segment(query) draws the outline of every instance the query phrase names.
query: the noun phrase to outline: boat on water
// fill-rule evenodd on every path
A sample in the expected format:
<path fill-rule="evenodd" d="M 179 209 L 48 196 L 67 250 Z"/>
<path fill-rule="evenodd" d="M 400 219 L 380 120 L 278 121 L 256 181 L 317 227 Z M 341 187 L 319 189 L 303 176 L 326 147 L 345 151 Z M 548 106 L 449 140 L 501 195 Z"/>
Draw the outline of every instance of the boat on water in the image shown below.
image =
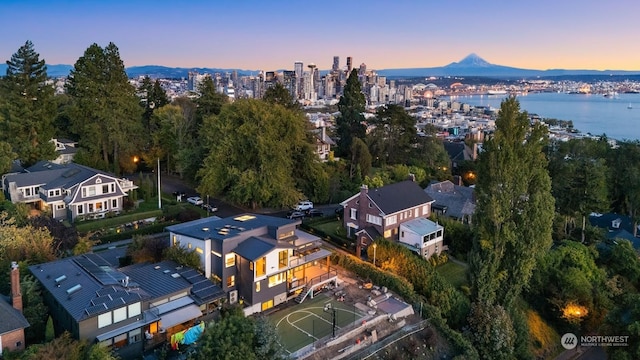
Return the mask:
<path fill-rule="evenodd" d="M 632 105 L 630 102 L 629 105 L 628 104 L 627 109 L 632 109 Z"/>
<path fill-rule="evenodd" d="M 487 95 L 506 95 L 507 93 L 507 91 L 505 90 L 488 90 L 487 93 Z"/>

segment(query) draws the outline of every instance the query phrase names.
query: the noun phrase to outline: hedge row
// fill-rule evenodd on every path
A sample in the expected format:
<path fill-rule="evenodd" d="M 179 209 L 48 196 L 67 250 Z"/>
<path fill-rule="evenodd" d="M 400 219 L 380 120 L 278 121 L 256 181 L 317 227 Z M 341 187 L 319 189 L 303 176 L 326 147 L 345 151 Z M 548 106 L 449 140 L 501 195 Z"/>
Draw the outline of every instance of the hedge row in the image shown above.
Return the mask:
<path fill-rule="evenodd" d="M 352 272 L 365 279 L 368 279 L 380 286 L 384 286 L 392 290 L 405 299 L 415 304 L 417 297 L 412 284 L 405 279 L 392 273 L 379 270 L 370 263 L 361 261 L 354 256 L 335 253 L 332 256 L 332 262 Z"/>
<path fill-rule="evenodd" d="M 174 222 L 160 222 L 153 224 L 144 226 L 136 230 L 126 231 L 119 233 L 103 236 L 98 239 L 99 244 L 106 244 L 117 241 L 121 240 L 130 239 L 136 235 L 148 235 L 155 234 L 163 232 L 165 227 L 174 224 Z"/>

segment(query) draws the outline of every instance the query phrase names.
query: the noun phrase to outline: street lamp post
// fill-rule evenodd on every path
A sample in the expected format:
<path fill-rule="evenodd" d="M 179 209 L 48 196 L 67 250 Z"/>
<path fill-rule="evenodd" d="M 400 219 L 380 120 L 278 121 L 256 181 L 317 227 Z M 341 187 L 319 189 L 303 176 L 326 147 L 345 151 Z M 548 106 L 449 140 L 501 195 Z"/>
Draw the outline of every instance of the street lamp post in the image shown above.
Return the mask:
<path fill-rule="evenodd" d="M 375 243 L 371 246 L 373 246 L 374 253 L 373 258 L 373 265 L 376 266 L 376 252 L 377 244 Z"/>

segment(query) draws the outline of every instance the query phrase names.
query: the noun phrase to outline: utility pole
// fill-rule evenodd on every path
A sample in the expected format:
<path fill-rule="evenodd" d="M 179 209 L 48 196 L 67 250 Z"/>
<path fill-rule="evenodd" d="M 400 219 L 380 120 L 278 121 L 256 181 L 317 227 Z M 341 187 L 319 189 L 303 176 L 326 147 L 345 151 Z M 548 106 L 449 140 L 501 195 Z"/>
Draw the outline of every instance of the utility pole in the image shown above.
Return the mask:
<path fill-rule="evenodd" d="M 158 157 L 157 162 L 157 174 L 158 192 L 158 209 L 160 209 L 162 208 L 161 199 L 161 188 L 160 169 L 160 160 Z"/>

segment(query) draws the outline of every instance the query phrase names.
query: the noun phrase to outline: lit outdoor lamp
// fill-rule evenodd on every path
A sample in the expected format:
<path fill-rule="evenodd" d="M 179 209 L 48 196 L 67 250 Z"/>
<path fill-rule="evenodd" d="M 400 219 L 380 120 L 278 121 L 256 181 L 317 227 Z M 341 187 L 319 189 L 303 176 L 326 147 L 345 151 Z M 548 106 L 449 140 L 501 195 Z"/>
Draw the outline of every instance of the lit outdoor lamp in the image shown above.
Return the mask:
<path fill-rule="evenodd" d="M 375 243 L 371 246 L 373 246 L 374 253 L 373 258 L 373 265 L 376 266 L 376 252 L 377 244 Z"/>

